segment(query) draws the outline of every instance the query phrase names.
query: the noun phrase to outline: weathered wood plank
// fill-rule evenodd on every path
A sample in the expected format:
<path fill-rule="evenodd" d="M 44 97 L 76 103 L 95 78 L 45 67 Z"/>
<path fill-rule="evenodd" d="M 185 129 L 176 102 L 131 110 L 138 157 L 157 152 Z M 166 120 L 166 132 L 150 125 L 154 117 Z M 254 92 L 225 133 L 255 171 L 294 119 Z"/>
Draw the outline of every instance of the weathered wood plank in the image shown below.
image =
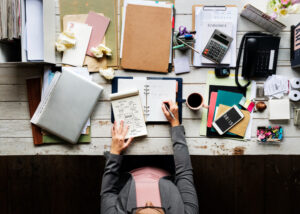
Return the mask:
<path fill-rule="evenodd" d="M 189 149 L 191 155 L 265 155 L 274 154 L 287 155 L 300 154 L 300 147 L 298 138 L 286 138 L 281 146 L 261 145 L 254 141 L 243 142 L 239 141 L 234 141 L 227 139 L 192 138 L 187 138 Z M 110 149 L 111 138 L 92 138 L 92 143 L 84 145 L 76 145 L 64 144 L 49 145 L 34 147 L 32 138 L 0 138 L 1 145 L 0 156 L 7 155 L 103 155 L 104 152 Z M 126 154 L 131 155 L 146 155 L 155 154 L 160 155 L 173 153 L 171 139 L 169 138 L 147 138 L 143 139 L 135 139 L 131 146 L 127 149 Z"/>
<path fill-rule="evenodd" d="M 24 66 L 26 67 L 20 67 L 16 68 L 14 67 L 0 68 L 0 85 L 5 84 L 3 85 L 14 84 L 25 84 L 26 78 L 28 78 L 36 76 L 40 76 L 43 69 L 40 67 L 28 66 Z"/>
<path fill-rule="evenodd" d="M 0 102 L 0 119 L 30 119 L 29 114 L 28 102 Z"/>
<path fill-rule="evenodd" d="M 32 137 L 31 129 L 29 120 L 0 120 L 0 137 Z M 281 125 L 284 130 L 284 137 L 290 137 L 288 138 L 296 137 L 300 137 L 299 127 L 294 126 L 292 121 L 285 123 L 287 124 L 279 123 L 271 123 L 266 119 L 254 119 L 253 122 L 251 135 L 254 139 L 256 136 L 256 129 L 258 126 Z M 111 137 L 110 133 L 111 125 L 110 120 L 91 120 L 92 127 L 91 132 L 92 137 Z M 164 137 L 170 137 L 169 128 L 169 124 L 148 124 L 147 127 L 149 137 L 157 137 L 155 138 Z M 186 136 L 190 138 L 195 138 L 200 137 L 199 133 L 200 125 L 200 119 L 184 119 L 183 124 L 185 127 L 186 132 Z"/>

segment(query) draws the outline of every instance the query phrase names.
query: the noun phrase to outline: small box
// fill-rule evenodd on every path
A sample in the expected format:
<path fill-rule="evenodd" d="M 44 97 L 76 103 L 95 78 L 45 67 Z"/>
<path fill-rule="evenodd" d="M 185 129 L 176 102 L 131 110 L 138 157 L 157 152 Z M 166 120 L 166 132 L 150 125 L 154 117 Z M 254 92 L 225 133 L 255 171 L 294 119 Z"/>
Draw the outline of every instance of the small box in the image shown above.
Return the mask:
<path fill-rule="evenodd" d="M 273 100 L 269 100 L 269 107 L 268 105 L 269 113 L 269 120 L 289 120 L 290 118 L 290 103 L 289 99 L 271 99 Z"/>

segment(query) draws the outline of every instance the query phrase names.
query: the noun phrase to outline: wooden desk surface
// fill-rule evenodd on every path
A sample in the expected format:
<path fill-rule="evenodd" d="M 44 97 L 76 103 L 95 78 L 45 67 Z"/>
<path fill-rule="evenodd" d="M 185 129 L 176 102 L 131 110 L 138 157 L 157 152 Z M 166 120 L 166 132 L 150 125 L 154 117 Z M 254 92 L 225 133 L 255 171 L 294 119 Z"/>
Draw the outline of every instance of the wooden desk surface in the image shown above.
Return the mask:
<path fill-rule="evenodd" d="M 104 151 L 109 150 L 111 138 L 110 137 L 110 130 L 111 126 L 110 119 L 111 112 L 108 97 L 111 91 L 111 84 L 104 79 L 97 73 L 93 73 L 93 80 L 102 85 L 105 89 L 92 116 L 92 142 L 87 145 L 53 145 L 34 147 L 31 130 L 25 82 L 26 78 L 34 76 L 41 75 L 42 67 L 2 67 L 0 69 L 0 155 L 50 155 L 54 154 L 69 155 L 102 155 Z M 183 104 L 183 125 L 185 126 L 187 141 L 191 155 L 225 155 L 244 154 L 255 155 L 278 154 L 300 154 L 300 129 L 294 126 L 292 120 L 287 123 L 281 123 L 284 129 L 284 140 L 281 146 L 263 146 L 256 143 L 255 138 L 256 126 L 272 125 L 267 118 L 267 111 L 262 114 L 255 114 L 252 130 L 252 141 L 243 142 L 226 139 L 210 139 L 199 136 L 200 122 L 201 118 L 199 113 L 194 114 Z M 127 154 L 172 154 L 172 149 L 169 131 L 169 125 L 147 125 L 149 134 L 147 138 L 135 140 L 131 147 L 127 150 Z M 290 54 L 290 25 L 300 22 L 300 14 L 292 14 L 282 20 L 288 27 L 280 34 L 281 38 L 277 74 L 289 77 L 300 77 L 300 72 L 296 72 L 291 69 L 289 60 Z M 192 5 L 202 3 L 200 4 L 220 5 L 228 3 L 228 1 L 222 0 L 206 0 L 201 2 L 194 0 L 176 0 L 176 30 L 181 25 L 187 26 L 191 30 L 192 22 Z M 185 97 L 192 92 L 196 92 L 204 93 L 207 73 L 210 69 L 198 69 L 191 66 L 191 73 L 179 76 L 183 78 L 184 84 L 183 88 Z M 244 33 L 248 31 L 261 31 L 262 29 L 244 19 L 239 17 L 238 22 L 238 47 Z M 239 12 L 246 3 L 250 3 L 262 10 L 266 8 L 266 0 L 233 0 L 229 3 L 239 6 Z M 137 72 L 127 72 L 120 70 L 115 72 L 119 76 L 137 76 L 141 77 L 150 76 L 167 76 L 163 74 L 156 74 Z M 59 9 L 57 5 L 57 20 L 59 20 Z M 174 72 L 167 75 L 171 77 L 175 76 Z"/>

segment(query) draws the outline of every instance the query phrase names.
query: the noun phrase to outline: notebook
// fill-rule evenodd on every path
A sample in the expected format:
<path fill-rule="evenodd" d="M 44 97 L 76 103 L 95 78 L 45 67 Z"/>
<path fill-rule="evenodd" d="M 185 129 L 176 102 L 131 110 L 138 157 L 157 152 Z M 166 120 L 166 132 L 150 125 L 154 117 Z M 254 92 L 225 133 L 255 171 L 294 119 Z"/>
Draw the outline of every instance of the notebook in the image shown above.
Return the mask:
<path fill-rule="evenodd" d="M 74 72 L 66 70 L 61 73 L 56 72 L 46 93 L 43 100 L 40 103 L 30 122 L 38 126 L 70 143 L 77 143 L 84 126 L 91 114 L 103 89 L 102 87 L 95 83 L 82 77 Z"/>
<path fill-rule="evenodd" d="M 28 79 L 26 81 L 27 92 L 29 109 L 30 117 L 32 117 L 40 102 L 41 98 L 41 78 L 39 77 L 36 78 Z M 40 145 L 43 143 L 42 139 L 41 128 L 33 124 L 31 124 L 33 139 L 34 145 Z"/>
<path fill-rule="evenodd" d="M 147 132 L 141 99 L 139 95 L 139 90 L 137 89 L 133 89 L 129 90 L 125 90 L 117 93 L 114 93 L 110 95 L 110 99 L 112 104 L 113 112 L 115 120 L 119 123 L 122 119 L 124 122 L 124 124 L 129 126 L 129 129 L 126 138 L 143 136 L 147 135 Z"/>
<path fill-rule="evenodd" d="M 136 78 L 132 79 L 118 79 L 118 91 L 122 91 L 132 89 L 133 87 L 138 89 L 140 94 L 144 112 L 146 122 L 166 122 L 167 120 L 164 115 L 161 108 L 163 101 L 171 100 L 176 102 L 176 92 L 177 84 L 176 80 L 157 80 L 142 78 Z"/>
<path fill-rule="evenodd" d="M 151 6 L 132 4 L 128 4 L 126 7 L 126 13 L 122 31 L 121 46 L 121 64 L 122 68 L 127 69 L 168 73 L 171 47 L 172 25 L 172 5 L 164 4 L 161 6 L 157 3 L 158 6 Z"/>

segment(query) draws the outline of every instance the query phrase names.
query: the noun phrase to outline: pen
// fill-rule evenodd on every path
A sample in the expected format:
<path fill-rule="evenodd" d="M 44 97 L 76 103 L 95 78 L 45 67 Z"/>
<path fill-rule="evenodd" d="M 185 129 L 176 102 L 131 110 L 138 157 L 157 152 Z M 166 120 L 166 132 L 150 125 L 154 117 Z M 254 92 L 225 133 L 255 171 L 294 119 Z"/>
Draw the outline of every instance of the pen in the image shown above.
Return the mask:
<path fill-rule="evenodd" d="M 170 114 L 173 119 L 175 119 L 175 117 L 173 113 L 172 113 L 168 107 L 168 106 L 165 102 L 164 104 L 167 110 Z"/>

